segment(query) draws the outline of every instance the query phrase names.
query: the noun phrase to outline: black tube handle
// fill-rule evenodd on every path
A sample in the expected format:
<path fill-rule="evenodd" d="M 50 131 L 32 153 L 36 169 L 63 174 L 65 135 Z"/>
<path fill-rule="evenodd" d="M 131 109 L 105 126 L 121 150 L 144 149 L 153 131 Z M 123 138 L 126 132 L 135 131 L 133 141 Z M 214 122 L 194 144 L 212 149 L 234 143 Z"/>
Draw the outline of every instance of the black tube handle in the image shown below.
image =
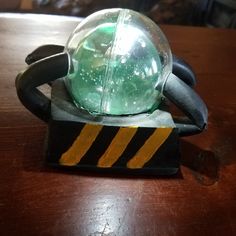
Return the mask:
<path fill-rule="evenodd" d="M 180 109 L 187 117 L 181 118 L 176 120 L 176 126 L 179 130 L 179 135 L 182 136 L 191 135 L 199 133 L 204 129 L 207 123 L 208 113 L 206 105 L 196 92 L 190 87 L 180 79 L 173 74 L 171 74 L 166 80 L 163 86 L 163 95 L 166 97 Z"/>
<path fill-rule="evenodd" d="M 50 100 L 38 90 L 35 88 L 38 86 L 45 83 L 49 83 L 49 82 L 66 75 L 68 70 L 68 57 L 66 53 L 62 53 L 64 50 L 64 46 L 58 45 L 44 45 L 39 47 L 26 57 L 26 61 L 28 64 L 32 64 L 23 74 L 19 74 L 16 80 L 17 93 L 21 101 L 28 109 L 42 120 L 47 121 L 50 117 Z M 173 55 L 173 73 L 166 81 L 163 87 L 163 94 L 185 113 L 187 117 L 181 117 L 173 118 L 179 131 L 179 136 L 184 136 L 199 133 L 203 130 L 207 122 L 207 109 L 204 103 L 201 99 L 190 87 L 193 87 L 196 83 L 196 79 L 191 67 L 183 60 Z M 26 88 L 29 82 L 30 87 Z M 61 53 L 57 55 L 53 55 L 56 53 Z"/>
<path fill-rule="evenodd" d="M 191 87 L 195 86 L 196 84 L 196 78 L 190 65 L 186 63 L 183 59 L 176 57 L 178 56 L 173 55 L 173 73 Z M 37 48 L 31 53 L 27 56 L 25 60 L 28 65 L 33 63 L 44 58 L 51 56 L 55 54 L 61 53 L 65 50 L 64 46 L 60 45 L 55 45 L 50 44 L 46 45 L 43 45 Z"/>
<path fill-rule="evenodd" d="M 190 65 L 187 63 L 182 59 L 177 57 L 178 56 L 173 55 L 173 72 L 171 72 L 183 81 L 188 85 L 191 87 L 194 87 L 196 84 L 196 77 Z"/>
<path fill-rule="evenodd" d="M 46 44 L 48 45 L 43 45 L 37 48 L 26 57 L 25 62 L 29 65 L 37 61 L 50 56 L 61 53 L 64 51 L 64 46 L 60 45 Z"/>
<path fill-rule="evenodd" d="M 32 64 L 23 72 L 18 75 L 15 82 L 16 86 L 17 94 L 20 100 L 25 107 L 38 117 L 44 121 L 48 121 L 50 117 L 50 107 L 51 101 L 42 93 L 35 87 L 37 87 L 44 84 L 67 75 L 69 63 L 67 53 L 61 53 L 38 61 Z"/>

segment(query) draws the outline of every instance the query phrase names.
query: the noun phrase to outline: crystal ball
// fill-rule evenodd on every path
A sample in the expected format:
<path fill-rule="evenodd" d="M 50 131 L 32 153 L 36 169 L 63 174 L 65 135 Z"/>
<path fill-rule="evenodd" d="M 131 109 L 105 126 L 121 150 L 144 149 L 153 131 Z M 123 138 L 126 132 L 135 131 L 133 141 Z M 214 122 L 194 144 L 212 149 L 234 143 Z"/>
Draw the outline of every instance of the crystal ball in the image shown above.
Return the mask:
<path fill-rule="evenodd" d="M 164 80 L 172 72 L 172 59 L 170 47 L 166 38 L 158 26 L 151 20 L 147 17 L 137 12 L 126 9 L 107 9 L 95 13 L 87 17 L 81 22 L 70 36 L 65 48 L 69 56 L 69 71 L 65 80 L 68 90 L 71 95 L 74 102 L 78 107 L 87 110 L 90 114 L 113 115 L 129 115 L 147 112 L 157 109 L 161 99 L 161 92 L 157 88 L 157 84 Z"/>

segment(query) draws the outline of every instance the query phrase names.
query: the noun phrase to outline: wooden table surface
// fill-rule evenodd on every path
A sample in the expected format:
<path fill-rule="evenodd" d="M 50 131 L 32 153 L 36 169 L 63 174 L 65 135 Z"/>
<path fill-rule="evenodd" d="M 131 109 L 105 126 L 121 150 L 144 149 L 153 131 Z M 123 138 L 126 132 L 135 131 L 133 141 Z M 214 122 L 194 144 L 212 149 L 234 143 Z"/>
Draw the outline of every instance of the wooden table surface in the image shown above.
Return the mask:
<path fill-rule="evenodd" d="M 206 102 L 209 109 L 209 121 L 208 130 L 199 135 L 181 139 L 182 162 L 180 176 L 173 178 L 151 178 L 123 176 L 101 175 L 85 172 L 71 172 L 53 169 L 45 166 L 43 148 L 47 125 L 35 117 L 21 105 L 16 95 L 14 80 L 18 72 L 25 68 L 24 57 L 38 46 L 48 43 L 64 44 L 70 33 L 77 24 L 75 19 L 60 18 L 43 16 L 38 18 L 30 16 L 21 18 L 17 15 L 2 15 L 0 19 L 0 172 L 0 235 L 130 235 L 236 235 L 236 82 L 236 31 L 232 30 L 169 26 L 161 27 L 168 37 L 173 52 L 190 63 L 197 74 L 198 83 L 196 89 Z"/>

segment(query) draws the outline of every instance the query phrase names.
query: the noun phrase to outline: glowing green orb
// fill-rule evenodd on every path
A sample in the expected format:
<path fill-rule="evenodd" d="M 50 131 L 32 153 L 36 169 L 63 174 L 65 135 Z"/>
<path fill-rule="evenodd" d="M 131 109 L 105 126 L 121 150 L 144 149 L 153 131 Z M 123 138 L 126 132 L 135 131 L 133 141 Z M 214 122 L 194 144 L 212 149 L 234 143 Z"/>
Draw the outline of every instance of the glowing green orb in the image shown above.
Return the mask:
<path fill-rule="evenodd" d="M 98 12 L 85 19 L 76 29 L 72 34 L 67 44 L 66 49 L 70 56 L 70 69 L 66 81 L 68 89 L 76 105 L 85 110 L 93 114 L 121 115 L 134 114 L 150 111 L 157 108 L 160 102 L 161 92 L 156 89 L 157 83 L 168 75 L 172 69 L 172 65 L 171 54 L 168 43 L 160 29 L 148 18 L 134 11 L 121 9 L 111 9 Z"/>

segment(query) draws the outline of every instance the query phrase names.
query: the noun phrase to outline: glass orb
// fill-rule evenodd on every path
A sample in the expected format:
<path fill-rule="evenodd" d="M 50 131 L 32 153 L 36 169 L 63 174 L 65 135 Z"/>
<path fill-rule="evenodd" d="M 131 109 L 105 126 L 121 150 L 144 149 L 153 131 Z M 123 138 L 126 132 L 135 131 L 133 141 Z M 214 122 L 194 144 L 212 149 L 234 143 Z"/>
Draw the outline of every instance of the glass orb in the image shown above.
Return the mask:
<path fill-rule="evenodd" d="M 145 16 L 132 10 L 122 9 L 107 9 L 92 14 L 80 23 L 70 37 L 66 45 L 66 50 L 70 57 L 70 66 L 66 82 L 67 87 L 76 105 L 92 114 L 111 115 L 123 115 L 136 114 L 151 111 L 157 108 L 161 99 L 161 92 L 156 89 L 158 83 L 166 78 L 172 70 L 172 58 L 170 48 L 168 42 L 160 29 L 155 23 Z"/>

